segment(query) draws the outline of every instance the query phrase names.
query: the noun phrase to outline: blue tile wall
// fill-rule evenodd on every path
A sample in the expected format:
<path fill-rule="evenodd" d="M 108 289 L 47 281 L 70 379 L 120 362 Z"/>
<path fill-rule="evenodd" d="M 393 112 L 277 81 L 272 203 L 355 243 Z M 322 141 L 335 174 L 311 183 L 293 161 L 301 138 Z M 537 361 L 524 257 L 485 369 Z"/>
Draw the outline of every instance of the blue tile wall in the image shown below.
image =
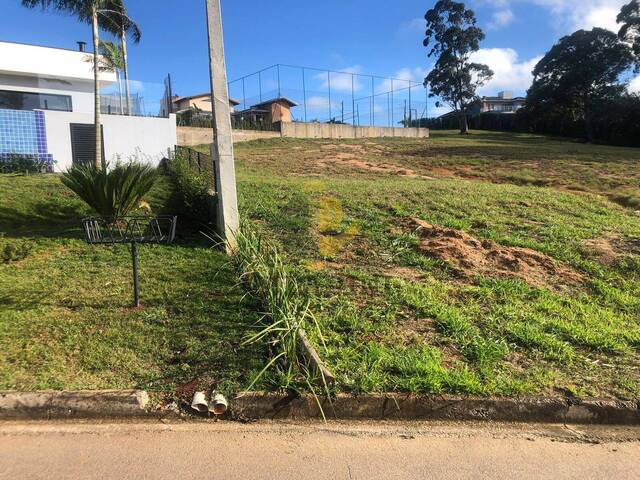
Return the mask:
<path fill-rule="evenodd" d="M 48 153 L 45 119 L 44 111 L 28 111 L 4 109 L 0 109 L 0 161 L 16 155 L 37 156 L 40 160 L 44 160 L 50 168 L 52 168 L 54 160 L 52 155 Z"/>

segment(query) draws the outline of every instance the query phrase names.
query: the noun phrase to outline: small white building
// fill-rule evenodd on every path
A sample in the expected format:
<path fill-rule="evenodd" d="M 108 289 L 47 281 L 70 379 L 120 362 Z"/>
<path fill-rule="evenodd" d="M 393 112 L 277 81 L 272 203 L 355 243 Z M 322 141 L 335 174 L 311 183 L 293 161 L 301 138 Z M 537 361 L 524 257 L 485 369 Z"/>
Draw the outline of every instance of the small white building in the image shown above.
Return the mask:
<path fill-rule="evenodd" d="M 13 155 L 36 156 L 51 163 L 55 171 L 63 171 L 73 164 L 89 161 L 95 154 L 93 64 L 86 58 L 91 54 L 86 52 L 5 42 L 0 42 L 0 160 Z M 117 114 L 119 110 L 109 108 L 108 113 L 103 111 L 102 120 L 104 158 L 108 161 L 124 160 L 134 157 L 158 163 L 177 143 L 175 115 L 171 114 L 168 118 Z M 114 73 L 103 72 L 99 75 L 101 89 L 111 86 L 117 81 Z"/>

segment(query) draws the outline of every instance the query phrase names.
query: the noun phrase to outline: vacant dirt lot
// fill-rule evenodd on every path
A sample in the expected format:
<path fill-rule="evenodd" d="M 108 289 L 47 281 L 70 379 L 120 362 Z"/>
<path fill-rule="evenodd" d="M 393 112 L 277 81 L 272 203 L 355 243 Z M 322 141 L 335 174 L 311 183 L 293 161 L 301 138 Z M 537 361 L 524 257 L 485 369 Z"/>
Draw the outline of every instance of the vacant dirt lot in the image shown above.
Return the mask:
<path fill-rule="evenodd" d="M 326 140 L 268 140 L 237 146 L 242 213 L 278 243 L 304 285 L 321 328 L 309 333 L 337 378 L 339 390 L 355 392 L 398 391 L 503 395 L 543 394 L 640 398 L 640 151 L 530 135 L 478 132 L 463 137 L 451 132 L 435 132 L 430 140 L 386 139 L 337 142 Z"/>

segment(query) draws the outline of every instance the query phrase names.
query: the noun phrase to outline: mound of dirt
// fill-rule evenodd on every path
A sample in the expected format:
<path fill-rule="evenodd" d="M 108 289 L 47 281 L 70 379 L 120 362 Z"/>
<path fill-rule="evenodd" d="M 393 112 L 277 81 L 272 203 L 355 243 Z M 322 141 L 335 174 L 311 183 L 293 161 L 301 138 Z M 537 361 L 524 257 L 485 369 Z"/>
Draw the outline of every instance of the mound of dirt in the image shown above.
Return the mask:
<path fill-rule="evenodd" d="M 561 290 L 582 283 L 583 277 L 577 272 L 561 264 L 545 254 L 527 248 L 502 246 L 490 240 L 480 240 L 462 231 L 432 225 L 419 219 L 411 219 L 411 224 L 421 238 L 419 248 L 426 255 L 446 262 L 461 279 L 470 280 L 477 276 L 520 279 L 533 286 Z"/>

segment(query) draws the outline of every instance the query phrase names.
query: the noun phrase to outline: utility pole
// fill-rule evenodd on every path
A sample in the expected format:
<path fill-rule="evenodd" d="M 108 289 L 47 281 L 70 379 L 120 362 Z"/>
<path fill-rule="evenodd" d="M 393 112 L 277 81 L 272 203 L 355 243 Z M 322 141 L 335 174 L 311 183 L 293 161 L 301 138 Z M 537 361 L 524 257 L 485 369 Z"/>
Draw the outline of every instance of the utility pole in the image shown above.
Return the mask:
<path fill-rule="evenodd" d="M 220 0 L 206 0 L 206 6 L 208 30 L 210 72 L 211 81 L 212 109 L 213 143 L 211 147 L 211 153 L 215 169 L 217 200 L 216 225 L 218 234 L 225 243 L 226 253 L 232 253 L 237 245 L 235 236 L 239 228 L 239 214 L 238 210 L 232 133 L 225 57 L 224 52 L 222 21 Z"/>

